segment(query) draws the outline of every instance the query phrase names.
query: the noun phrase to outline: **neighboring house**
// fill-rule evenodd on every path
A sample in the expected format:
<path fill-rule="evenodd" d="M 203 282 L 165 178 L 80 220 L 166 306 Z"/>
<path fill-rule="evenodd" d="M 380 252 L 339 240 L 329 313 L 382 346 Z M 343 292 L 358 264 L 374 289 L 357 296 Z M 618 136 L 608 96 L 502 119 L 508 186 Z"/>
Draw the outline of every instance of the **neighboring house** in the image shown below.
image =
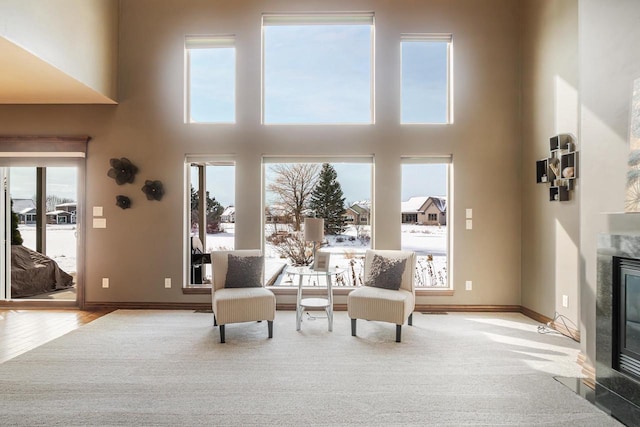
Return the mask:
<path fill-rule="evenodd" d="M 432 196 L 428 197 L 420 196 L 411 198 L 407 201 L 401 204 L 402 223 L 429 225 L 447 225 L 446 217 L 447 201 L 445 197 L 438 197 Z"/>
<path fill-rule="evenodd" d="M 272 223 L 285 224 L 291 222 L 291 215 L 287 212 L 286 208 L 281 205 L 276 204 L 265 207 L 265 211 L 266 223 Z"/>
<path fill-rule="evenodd" d="M 370 225 L 371 215 L 371 203 L 368 201 L 360 201 L 354 203 L 345 210 L 344 218 L 347 224 L 358 225 Z"/>
<path fill-rule="evenodd" d="M 75 224 L 76 222 L 77 202 L 70 202 L 56 205 L 54 211 L 48 212 L 46 214 L 47 220 L 47 224 Z"/>
<path fill-rule="evenodd" d="M 19 218 L 19 223 L 24 224 L 34 224 L 36 221 L 36 206 L 34 201 L 30 199 L 13 199 L 13 212 L 17 213 Z"/>
<path fill-rule="evenodd" d="M 233 206 L 228 206 L 222 213 L 220 218 L 221 222 L 228 223 L 235 223 L 235 207 Z"/>

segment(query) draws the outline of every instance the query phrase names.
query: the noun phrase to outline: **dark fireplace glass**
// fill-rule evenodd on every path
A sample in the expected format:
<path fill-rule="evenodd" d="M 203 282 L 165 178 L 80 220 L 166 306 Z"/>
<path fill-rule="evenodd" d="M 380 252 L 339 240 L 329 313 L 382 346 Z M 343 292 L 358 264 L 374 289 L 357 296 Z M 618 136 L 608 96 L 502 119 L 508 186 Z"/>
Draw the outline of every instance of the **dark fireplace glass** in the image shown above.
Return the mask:
<path fill-rule="evenodd" d="M 618 360 L 617 367 L 620 371 L 640 378 L 640 260 L 620 258 L 617 263 L 619 267 L 618 285 L 614 289 L 614 314 L 618 319 L 618 326 L 616 336 L 618 345 L 613 347 L 618 354 L 614 354 L 614 360 Z"/>

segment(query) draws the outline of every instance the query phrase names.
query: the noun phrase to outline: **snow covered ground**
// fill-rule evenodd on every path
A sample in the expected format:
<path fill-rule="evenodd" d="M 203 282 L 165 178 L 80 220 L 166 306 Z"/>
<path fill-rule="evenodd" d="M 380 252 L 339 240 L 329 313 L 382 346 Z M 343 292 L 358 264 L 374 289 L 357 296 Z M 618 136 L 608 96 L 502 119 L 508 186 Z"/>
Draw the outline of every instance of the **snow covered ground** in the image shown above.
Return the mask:
<path fill-rule="evenodd" d="M 403 224 L 402 229 L 401 243 L 403 249 L 415 251 L 418 256 L 416 276 L 416 286 L 423 287 L 448 287 L 447 274 L 447 227 Z M 370 239 L 361 236 L 370 236 L 370 226 L 359 226 L 359 230 L 354 226 L 349 226 L 344 234 L 338 236 L 332 235 L 326 236 L 321 250 L 331 253 L 330 264 L 346 271 L 340 283 L 347 286 L 353 286 L 353 279 L 355 275 L 357 281 L 361 280 L 361 273 L 364 253 L 370 246 Z M 234 230 L 234 224 L 222 224 L 225 232 L 207 235 L 206 251 L 229 249 L 233 248 Z M 265 249 L 266 262 L 280 264 L 290 262 L 281 257 L 274 245 L 266 242 Z M 270 235 L 275 231 L 272 224 L 266 224 L 265 235 Z M 286 225 L 278 224 L 278 231 L 291 231 Z M 276 281 L 277 286 L 281 281 Z"/>
<path fill-rule="evenodd" d="M 447 287 L 447 232 L 445 227 L 402 224 L 402 248 L 415 251 L 419 255 L 416 275 L 416 287 Z M 354 275 L 360 281 L 364 253 L 370 246 L 370 239 L 356 237 L 370 235 L 370 226 L 361 226 L 359 230 L 350 225 L 342 236 L 327 236 L 321 250 L 331 253 L 330 264 L 346 270 L 339 284 L 352 286 Z M 47 225 L 47 255 L 56 261 L 63 270 L 71 274 L 76 272 L 76 224 L 65 224 L 63 225 Z M 234 249 L 235 224 L 222 224 L 223 232 L 207 235 L 206 251 L 230 249 Z M 267 271 L 278 271 L 278 265 L 290 262 L 286 259 L 282 259 L 273 244 L 267 243 L 265 247 L 266 262 L 272 265 L 267 267 Z M 35 250 L 36 244 L 36 232 L 35 225 L 19 225 L 19 230 L 23 238 L 25 246 Z M 267 225 L 265 231 L 267 235 L 273 232 L 273 225 Z M 275 284 L 289 286 L 292 284 L 279 279 Z M 206 268 L 205 275 L 210 275 L 210 268 Z M 278 224 L 278 230 L 283 230 L 285 226 Z M 432 255 L 432 261 L 428 261 L 428 255 Z"/>
<path fill-rule="evenodd" d="M 46 238 L 46 255 L 56 261 L 61 269 L 70 274 L 74 274 L 77 270 L 76 261 L 77 257 L 76 234 L 76 224 L 61 224 L 59 225 L 47 225 Z M 36 250 L 36 229 L 35 224 L 22 224 L 17 227 L 23 239 L 23 245 L 33 250 Z"/>

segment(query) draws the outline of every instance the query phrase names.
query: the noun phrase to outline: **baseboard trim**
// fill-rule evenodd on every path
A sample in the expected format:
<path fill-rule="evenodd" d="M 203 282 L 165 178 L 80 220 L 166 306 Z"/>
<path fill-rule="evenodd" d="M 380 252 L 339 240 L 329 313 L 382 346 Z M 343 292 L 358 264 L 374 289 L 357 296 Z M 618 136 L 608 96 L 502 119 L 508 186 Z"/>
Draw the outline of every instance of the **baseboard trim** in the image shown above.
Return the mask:
<path fill-rule="evenodd" d="M 211 310 L 211 303 L 181 303 L 159 302 L 137 303 L 127 302 L 86 302 L 84 305 L 84 309 L 88 310 L 97 309 L 136 309 L 159 310 Z"/>
<path fill-rule="evenodd" d="M 417 304 L 414 311 L 424 313 L 439 312 L 521 312 L 521 306 L 517 305 L 441 305 L 421 304 Z"/>
<path fill-rule="evenodd" d="M 585 356 L 581 351 L 578 355 L 577 360 L 578 365 L 582 367 L 582 373 L 585 377 L 582 380 L 583 384 L 584 384 L 593 390 L 595 390 L 596 376 L 596 372 L 595 368 L 589 361 L 586 355 Z"/>

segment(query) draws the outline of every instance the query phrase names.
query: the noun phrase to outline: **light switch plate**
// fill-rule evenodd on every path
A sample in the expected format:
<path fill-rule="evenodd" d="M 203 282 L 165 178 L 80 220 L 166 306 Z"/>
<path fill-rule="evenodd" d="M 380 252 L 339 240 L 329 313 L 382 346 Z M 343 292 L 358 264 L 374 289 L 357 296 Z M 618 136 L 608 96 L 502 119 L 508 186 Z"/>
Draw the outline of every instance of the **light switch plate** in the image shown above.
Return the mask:
<path fill-rule="evenodd" d="M 102 288 L 109 288 L 109 279 L 107 278 L 102 278 Z"/>
<path fill-rule="evenodd" d="M 467 219 L 471 219 L 472 217 L 472 210 L 471 208 L 467 208 L 466 211 L 466 217 Z"/>
<path fill-rule="evenodd" d="M 93 216 L 95 217 L 99 217 L 103 216 L 103 207 L 101 206 L 94 206 L 93 209 Z"/>
<path fill-rule="evenodd" d="M 164 281 L 165 288 L 171 288 L 171 278 L 165 278 Z"/>
<path fill-rule="evenodd" d="M 106 218 L 94 218 L 93 221 L 93 228 L 107 228 L 106 222 Z"/>
<path fill-rule="evenodd" d="M 472 281 L 468 280 L 465 283 L 465 289 L 468 291 L 472 290 Z"/>
<path fill-rule="evenodd" d="M 471 219 L 467 219 L 466 222 L 466 228 L 467 230 L 471 230 L 473 226 L 472 225 L 472 221 Z"/>

